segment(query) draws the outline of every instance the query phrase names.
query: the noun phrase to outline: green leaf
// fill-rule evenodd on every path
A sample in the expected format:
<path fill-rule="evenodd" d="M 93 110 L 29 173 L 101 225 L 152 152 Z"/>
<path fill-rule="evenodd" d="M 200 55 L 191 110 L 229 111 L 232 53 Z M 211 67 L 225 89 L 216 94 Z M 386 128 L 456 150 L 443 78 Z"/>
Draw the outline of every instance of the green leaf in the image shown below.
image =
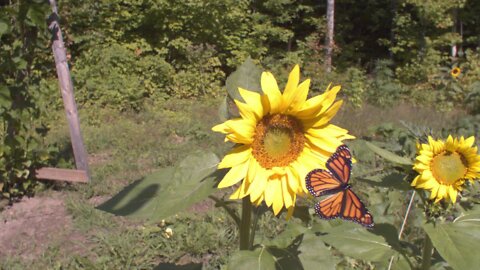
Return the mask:
<path fill-rule="evenodd" d="M 292 245 L 291 247 L 287 248 L 267 247 L 269 253 L 273 255 L 275 259 L 276 263 L 276 269 L 279 270 L 302 269 L 302 266 L 300 261 L 297 255 L 298 251 L 296 250 L 296 246 Z"/>
<path fill-rule="evenodd" d="M 226 86 L 229 96 L 233 99 L 244 102 L 244 101 L 239 92 L 238 88 L 240 87 L 244 89 L 259 93 L 262 93 L 260 83 L 262 70 L 256 65 L 254 63 L 251 58 L 247 58 L 244 63 L 237 68 L 226 80 Z"/>
<path fill-rule="evenodd" d="M 412 164 L 413 164 L 411 160 L 407 158 L 399 156 L 391 152 L 381 148 L 369 142 L 365 142 L 368 147 L 377 154 L 382 157 L 394 163 L 401 164 L 399 165 L 412 166 Z"/>
<path fill-rule="evenodd" d="M 252 251 L 236 251 L 230 259 L 226 269 L 229 270 L 255 270 L 259 269 L 264 270 L 276 270 L 275 263 L 275 258 L 269 253 L 265 247 Z"/>
<path fill-rule="evenodd" d="M 331 250 L 327 248 L 322 240 L 312 232 L 305 233 L 302 241 L 298 249 L 300 253 L 298 256 L 304 269 L 318 269 L 321 265 L 321 269 L 330 270 L 335 270 L 337 265 L 340 261 L 340 259 L 332 254 Z"/>
<path fill-rule="evenodd" d="M 370 261 L 380 261 L 388 259 L 394 253 L 391 247 L 383 237 L 374 234 L 363 228 L 359 225 L 346 223 L 342 225 L 335 227 L 328 231 L 328 233 L 319 237 L 324 241 L 346 255 L 358 259 Z"/>
<path fill-rule="evenodd" d="M 0 21 L 0 37 L 9 31 L 9 27 L 8 25 L 5 21 L 1 20 Z"/>
<path fill-rule="evenodd" d="M 187 157 L 175 168 L 170 167 L 162 169 L 127 187 L 108 201 L 98 207 L 98 209 L 118 215 L 146 218 L 153 221 L 160 220 L 179 212 L 208 197 L 216 188 L 216 180 L 223 175 L 219 172 L 215 172 L 219 159 L 212 153 L 198 153 Z"/>
<path fill-rule="evenodd" d="M 396 173 L 390 173 L 392 174 L 384 175 L 376 175 L 372 177 L 360 178 L 357 179 L 364 182 L 365 182 L 371 185 L 382 187 L 390 187 L 401 190 L 410 190 L 411 188 L 409 184 L 405 181 L 404 180 L 405 176 L 404 174 Z"/>
<path fill-rule="evenodd" d="M 432 241 L 433 245 L 441 256 L 455 269 L 477 269 L 478 265 L 480 265 L 480 256 L 478 256 L 478 243 L 480 243 L 480 224 L 479 213 L 465 216 L 456 220 L 455 222 L 451 223 L 436 224 L 428 223 L 422 226 Z"/>
<path fill-rule="evenodd" d="M 218 109 L 218 113 L 220 121 L 223 122 L 227 121 L 229 119 L 228 104 L 228 100 L 227 102 L 228 97 L 225 97 L 222 101 Z"/>
<path fill-rule="evenodd" d="M 278 235 L 272 240 L 268 243 L 268 245 L 277 246 L 275 247 L 282 248 L 286 248 L 292 244 L 292 243 L 295 239 L 296 238 L 307 230 L 307 228 L 297 223 L 290 222 L 285 229 L 285 230 Z"/>
<path fill-rule="evenodd" d="M 3 85 L 0 85 L 0 107 L 7 108 L 9 108 L 11 104 L 11 97 L 10 92 L 7 86 Z"/>
<path fill-rule="evenodd" d="M 28 9 L 27 16 L 33 24 L 33 25 L 43 29 L 44 28 L 46 28 L 46 23 L 47 25 L 46 18 L 46 11 L 48 6 L 40 4 L 31 4 Z"/>

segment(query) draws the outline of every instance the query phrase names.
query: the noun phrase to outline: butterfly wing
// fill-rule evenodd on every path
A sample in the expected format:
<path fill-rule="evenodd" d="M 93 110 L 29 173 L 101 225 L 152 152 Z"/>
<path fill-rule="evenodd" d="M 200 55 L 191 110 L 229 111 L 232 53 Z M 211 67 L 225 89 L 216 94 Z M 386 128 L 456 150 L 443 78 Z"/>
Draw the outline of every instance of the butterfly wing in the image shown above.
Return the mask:
<path fill-rule="evenodd" d="M 341 145 L 337 148 L 336 153 L 337 153 L 341 156 L 347 159 L 352 159 L 352 157 L 351 153 L 349 149 L 346 145 Z"/>
<path fill-rule="evenodd" d="M 340 192 L 338 192 L 328 197 L 321 201 L 316 203 L 314 208 L 316 213 L 320 218 L 325 219 L 327 220 L 336 218 L 341 216 L 343 198 L 344 196 L 344 191 Z"/>
<path fill-rule="evenodd" d="M 310 193 L 314 196 L 318 197 L 322 195 L 329 194 L 336 192 L 340 189 L 342 189 L 343 182 L 339 180 L 330 172 L 326 170 L 320 169 L 313 169 L 306 177 L 306 186 Z"/>
<path fill-rule="evenodd" d="M 329 170 L 318 169 L 312 170 L 306 177 L 306 187 L 312 195 L 318 197 L 322 195 L 334 193 L 344 189 L 349 180 L 351 172 L 351 155 L 347 145 L 342 145 L 336 149 L 338 150 L 327 160 L 326 166 Z"/>
<path fill-rule="evenodd" d="M 366 208 L 362 201 L 360 199 L 353 191 L 348 188 L 344 192 L 342 203 L 342 209 L 340 217 L 344 219 L 353 221 L 367 227 L 373 227 L 374 224 L 373 217 Z"/>
<path fill-rule="evenodd" d="M 315 211 L 319 216 L 320 218 L 330 220 L 328 219 L 340 218 L 358 223 L 364 226 L 369 227 L 373 227 L 374 225 L 373 217 L 355 193 L 348 188 L 345 190 L 332 195 L 321 201 L 315 204 Z"/>
<path fill-rule="evenodd" d="M 347 184 L 350 178 L 351 173 L 352 165 L 351 159 L 347 158 L 338 152 L 336 152 L 327 160 L 326 165 L 327 169 L 332 173 L 333 177 L 339 180 L 343 185 Z"/>

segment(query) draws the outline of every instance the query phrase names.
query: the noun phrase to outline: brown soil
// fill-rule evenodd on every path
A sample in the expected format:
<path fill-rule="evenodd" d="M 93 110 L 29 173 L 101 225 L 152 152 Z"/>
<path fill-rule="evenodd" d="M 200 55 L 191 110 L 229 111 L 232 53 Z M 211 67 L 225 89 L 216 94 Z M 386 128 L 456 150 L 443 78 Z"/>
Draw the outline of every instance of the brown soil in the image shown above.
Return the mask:
<path fill-rule="evenodd" d="M 86 247 L 87 239 L 80 233 L 75 230 L 72 225 L 72 218 L 68 214 L 65 208 L 64 199 L 60 193 L 50 193 L 45 196 L 30 198 L 24 198 L 19 202 L 11 206 L 5 208 L 3 212 L 0 212 L 0 247 L 0 258 L 10 256 L 19 256 L 30 261 L 40 255 L 47 250 L 49 246 L 60 246 L 62 251 L 71 254 L 82 254 Z"/>

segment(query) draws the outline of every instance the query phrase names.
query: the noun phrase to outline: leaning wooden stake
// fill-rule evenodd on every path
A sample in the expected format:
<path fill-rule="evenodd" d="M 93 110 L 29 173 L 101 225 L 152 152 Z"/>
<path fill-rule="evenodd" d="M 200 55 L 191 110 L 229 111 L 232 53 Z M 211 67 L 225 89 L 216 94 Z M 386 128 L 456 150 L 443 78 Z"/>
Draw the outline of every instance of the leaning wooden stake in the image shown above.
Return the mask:
<path fill-rule="evenodd" d="M 60 29 L 58 12 L 55 0 L 49 0 L 52 10 L 52 15 L 50 18 L 49 28 L 52 34 L 52 48 L 54 56 L 59 84 L 69 126 L 71 141 L 77 170 L 82 170 L 86 172 L 88 179 L 89 177 L 89 171 L 87 159 L 87 153 L 85 149 L 81 133 L 79 120 L 73 90 L 73 86 L 67 61 L 66 50 L 64 45 L 62 33 Z"/>
<path fill-rule="evenodd" d="M 335 0 L 327 0 L 327 33 L 325 43 L 326 48 L 325 63 L 325 67 L 327 73 L 331 72 L 332 68 L 332 59 L 334 43 L 334 10 Z"/>

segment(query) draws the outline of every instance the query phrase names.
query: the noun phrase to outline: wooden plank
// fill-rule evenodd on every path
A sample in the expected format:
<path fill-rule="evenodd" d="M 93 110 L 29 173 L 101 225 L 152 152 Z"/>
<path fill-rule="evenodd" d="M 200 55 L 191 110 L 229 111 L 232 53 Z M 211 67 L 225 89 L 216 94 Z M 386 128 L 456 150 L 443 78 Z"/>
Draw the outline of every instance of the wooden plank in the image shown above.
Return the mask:
<path fill-rule="evenodd" d="M 76 166 L 76 168 L 86 172 L 89 179 L 89 171 L 87 157 L 87 153 L 85 149 L 81 132 L 76 103 L 74 98 L 73 85 L 67 61 L 66 50 L 64 46 L 63 37 L 60 27 L 58 14 L 55 0 L 50 0 L 50 4 L 52 9 L 52 13 L 49 19 L 49 28 L 52 34 L 52 48 L 54 56 L 59 84 L 64 104 L 66 114 L 69 125 L 70 135 Z"/>
<path fill-rule="evenodd" d="M 88 183 L 89 179 L 87 172 L 83 170 L 64 169 L 45 167 L 35 170 L 35 176 L 37 179 L 52 180 L 62 181 L 75 182 L 79 182 Z"/>

